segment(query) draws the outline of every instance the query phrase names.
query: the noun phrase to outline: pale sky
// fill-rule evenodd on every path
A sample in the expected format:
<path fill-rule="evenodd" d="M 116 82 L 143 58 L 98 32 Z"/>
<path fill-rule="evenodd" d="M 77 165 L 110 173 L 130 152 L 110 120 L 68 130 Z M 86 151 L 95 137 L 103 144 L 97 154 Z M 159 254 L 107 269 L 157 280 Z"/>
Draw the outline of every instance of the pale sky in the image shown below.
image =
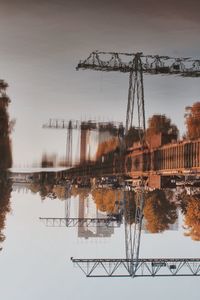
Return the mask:
<path fill-rule="evenodd" d="M 95 118 L 103 120 L 113 120 L 124 121 L 125 117 L 128 91 L 128 74 L 81 71 L 77 72 L 75 68 L 79 60 L 87 57 L 92 50 L 136 52 L 141 51 L 145 54 L 156 54 L 173 56 L 200 57 L 200 20 L 199 16 L 200 2 L 195 0 L 189 1 L 128 0 L 120 1 L 109 0 L 105 1 L 87 0 L 70 1 L 42 0 L 38 1 L 8 0 L 0 0 L 0 78 L 5 79 L 10 85 L 8 93 L 12 101 L 10 108 L 11 118 L 16 118 L 16 124 L 13 136 L 13 145 L 14 163 L 18 165 L 29 164 L 40 159 L 43 151 L 58 152 L 60 156 L 65 155 L 66 132 L 41 130 L 42 124 L 52 117 L 80 119 Z M 200 100 L 199 85 L 199 79 L 180 78 L 176 77 L 144 76 L 146 113 L 147 118 L 154 113 L 166 113 L 183 133 L 184 129 L 184 107 Z"/>

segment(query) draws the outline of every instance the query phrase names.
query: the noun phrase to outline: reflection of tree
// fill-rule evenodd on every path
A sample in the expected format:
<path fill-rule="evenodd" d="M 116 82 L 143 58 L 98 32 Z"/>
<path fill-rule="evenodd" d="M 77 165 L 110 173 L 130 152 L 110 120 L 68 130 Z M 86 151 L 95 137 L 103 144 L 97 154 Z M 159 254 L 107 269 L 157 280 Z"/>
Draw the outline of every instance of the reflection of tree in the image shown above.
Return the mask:
<path fill-rule="evenodd" d="M 186 208 L 184 221 L 187 228 L 187 233 L 186 231 L 185 235 L 190 236 L 193 240 L 200 241 L 200 195 L 192 195 L 187 198 L 187 204 Z"/>
<path fill-rule="evenodd" d="M 53 188 L 53 192 L 57 198 L 61 200 L 65 200 L 66 198 L 66 187 L 63 185 L 55 185 Z"/>
<path fill-rule="evenodd" d="M 71 195 L 75 197 L 80 196 L 78 197 L 82 200 L 86 199 L 89 195 L 91 191 L 89 188 L 78 188 L 74 186 L 72 186 L 71 191 Z"/>
<path fill-rule="evenodd" d="M 126 191 L 125 193 L 124 191 L 125 203 L 125 211 L 124 216 L 126 220 L 129 224 L 133 224 L 135 221 L 136 204 L 136 198 L 135 200 L 136 194 L 134 191 Z"/>
<path fill-rule="evenodd" d="M 121 200 L 121 196 L 122 192 L 120 190 L 104 189 L 97 188 L 92 191 L 92 195 L 93 199 L 96 204 L 98 210 L 109 213 L 112 213 L 116 211 L 116 201 Z"/>
<path fill-rule="evenodd" d="M 147 222 L 146 224 L 146 228 L 149 232 L 154 233 L 162 232 L 167 229 L 169 228 L 169 224 L 174 224 L 177 218 L 176 205 L 172 202 L 170 202 L 170 197 L 166 197 L 166 193 L 162 190 L 158 190 L 158 189 L 147 194 L 146 199 L 144 210 L 144 216 Z"/>
<path fill-rule="evenodd" d="M 40 196 L 42 200 L 45 200 L 47 198 L 55 199 L 56 197 L 56 195 L 54 191 L 54 184 L 52 183 L 43 182 L 40 182 L 36 183 L 32 183 L 29 188 L 33 193 L 39 193 Z"/>
<path fill-rule="evenodd" d="M 10 212 L 10 196 L 12 188 L 11 183 L 9 179 L 7 179 L 8 175 L 7 172 L 1 172 L 0 177 L 0 242 L 4 241 L 5 237 L 2 231 L 5 227 L 5 222 L 7 213 Z"/>
<path fill-rule="evenodd" d="M 182 213 L 184 214 L 186 213 L 187 205 L 188 202 L 190 198 L 190 195 L 188 195 L 186 189 L 185 189 L 181 191 L 182 192 L 177 195 L 177 200 Z"/>

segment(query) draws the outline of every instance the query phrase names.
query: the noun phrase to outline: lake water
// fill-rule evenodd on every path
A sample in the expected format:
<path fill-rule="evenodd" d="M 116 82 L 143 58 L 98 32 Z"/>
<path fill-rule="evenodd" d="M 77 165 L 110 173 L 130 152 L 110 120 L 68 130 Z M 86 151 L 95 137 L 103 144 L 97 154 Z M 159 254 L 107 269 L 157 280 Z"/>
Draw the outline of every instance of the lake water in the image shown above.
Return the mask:
<path fill-rule="evenodd" d="M 66 200 L 47 198 L 42 200 L 39 193 L 33 193 L 27 188 L 14 186 L 11 196 L 11 212 L 6 215 L 6 227 L 4 231 L 6 238 L 2 245 L 0 264 L 1 272 L 0 278 L 2 299 L 8 300 L 21 299 L 57 299 L 61 298 L 68 299 L 100 299 L 105 298 L 120 299 L 124 297 L 130 297 L 137 296 L 144 299 L 155 293 L 155 299 L 189 299 L 192 290 L 193 300 L 198 299 L 199 283 L 198 277 L 135 278 L 104 278 L 94 279 L 86 278 L 79 268 L 75 268 L 70 260 L 70 257 L 79 258 L 125 258 L 125 237 L 123 224 L 118 228 L 112 228 L 107 237 L 98 235 L 93 228 L 93 237 L 87 238 L 81 237 L 77 227 L 73 228 L 59 227 L 46 227 L 44 223 L 40 221 L 38 217 L 65 217 L 66 205 Z M 154 234 L 147 233 L 143 229 L 141 241 L 140 257 L 146 258 L 159 257 L 199 257 L 199 242 L 193 240 L 189 237 L 184 236 L 183 217 L 179 211 L 174 229 Z M 86 200 L 84 211 L 93 218 L 98 213 L 102 218 L 105 212 L 97 212 L 93 201 L 90 196 Z M 78 217 L 81 194 L 71 197 L 70 217 Z"/>

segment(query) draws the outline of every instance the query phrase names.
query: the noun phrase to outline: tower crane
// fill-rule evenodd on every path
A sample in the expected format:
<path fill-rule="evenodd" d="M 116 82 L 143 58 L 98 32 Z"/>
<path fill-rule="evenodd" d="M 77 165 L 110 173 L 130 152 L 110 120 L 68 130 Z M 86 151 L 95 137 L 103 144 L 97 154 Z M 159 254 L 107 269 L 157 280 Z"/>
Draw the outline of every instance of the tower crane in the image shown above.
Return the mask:
<path fill-rule="evenodd" d="M 133 125 L 134 106 L 136 101 L 139 133 L 141 147 L 145 146 L 145 117 L 144 94 L 144 89 L 143 74 L 151 74 L 178 75 L 186 77 L 200 77 L 200 59 L 196 60 L 189 58 L 176 58 L 167 56 L 151 55 L 143 55 L 143 52 L 133 53 L 100 52 L 95 50 L 84 60 L 79 62 L 76 69 L 85 69 L 110 72 L 111 71 L 116 71 L 124 73 L 129 73 L 129 79 L 128 98 L 126 114 L 126 122 L 125 133 L 127 134 L 129 130 Z M 137 195 L 136 203 L 135 222 L 134 231 L 128 219 L 124 218 L 125 226 L 125 239 L 126 259 L 77 259 L 71 258 L 72 262 L 80 267 L 87 277 L 100 277 L 104 276 L 111 277 L 117 277 L 160 276 L 187 276 L 196 275 L 200 276 L 200 259 L 191 258 L 177 259 L 139 259 L 139 253 L 143 214 L 143 210 L 145 198 L 144 180 L 141 178 L 141 185 Z M 126 200 L 124 197 L 125 209 L 128 209 L 126 205 Z"/>
<path fill-rule="evenodd" d="M 129 79 L 128 98 L 126 114 L 126 125 L 125 129 L 127 134 L 129 129 L 133 126 L 133 117 L 134 105 L 137 104 L 138 124 L 139 128 L 145 128 L 145 118 L 144 95 L 144 89 L 143 74 L 149 74 L 178 75 L 186 77 L 200 77 L 200 59 L 195 60 L 190 58 L 178 58 L 166 56 L 152 55 L 145 55 L 141 52 L 135 53 L 106 52 L 93 51 L 86 59 L 79 62 L 76 69 L 85 69 L 110 72 L 110 71 L 115 71 L 125 73 L 129 73 Z"/>

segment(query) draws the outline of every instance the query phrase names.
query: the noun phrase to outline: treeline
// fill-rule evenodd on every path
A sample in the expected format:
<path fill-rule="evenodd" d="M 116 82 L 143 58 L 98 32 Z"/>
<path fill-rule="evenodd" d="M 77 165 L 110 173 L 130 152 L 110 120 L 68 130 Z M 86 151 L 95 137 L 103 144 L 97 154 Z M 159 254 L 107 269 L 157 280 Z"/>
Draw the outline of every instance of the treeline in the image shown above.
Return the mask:
<path fill-rule="evenodd" d="M 174 196 L 172 190 L 162 190 L 156 189 L 156 190 L 145 193 L 144 220 L 143 219 L 144 229 L 151 233 L 161 233 L 164 231 L 169 229 L 172 225 L 176 223 L 178 216 L 178 210 L 181 209 L 183 216 L 185 235 L 190 236 L 193 240 L 200 241 L 200 195 L 187 195 L 186 191 L 182 192 L 176 200 L 173 199 Z M 119 212 L 120 206 L 123 210 L 126 221 L 131 224 L 135 223 L 136 201 L 136 192 L 130 191 L 123 192 L 122 190 L 117 190 L 97 188 L 92 190 L 91 195 L 99 211 L 106 212 L 107 214 Z M 89 196 L 90 192 L 89 190 L 81 189 L 75 189 L 74 187 L 72 194 L 74 196 L 81 195 L 81 199 L 85 199 Z M 125 207 L 123 206 L 122 199 L 125 199 Z"/>
<path fill-rule="evenodd" d="M 156 135 L 161 133 L 165 138 L 164 142 L 166 144 L 178 139 L 179 135 L 179 131 L 176 125 L 172 123 L 171 119 L 164 115 L 160 114 L 156 114 L 148 119 L 148 125 L 145 133 L 141 133 L 145 136 L 146 143 L 150 144 L 152 139 Z M 186 128 L 186 132 L 183 136 L 183 139 L 188 139 L 192 140 L 195 139 L 200 138 L 200 102 L 196 102 L 191 106 L 186 108 L 185 120 Z M 96 155 L 97 159 L 111 152 L 117 151 L 119 147 L 119 139 L 115 137 L 111 139 L 100 144 L 97 150 Z M 125 144 L 126 148 L 130 147 L 136 142 L 140 141 L 141 130 L 137 129 L 139 128 L 131 127 L 125 137 Z"/>

